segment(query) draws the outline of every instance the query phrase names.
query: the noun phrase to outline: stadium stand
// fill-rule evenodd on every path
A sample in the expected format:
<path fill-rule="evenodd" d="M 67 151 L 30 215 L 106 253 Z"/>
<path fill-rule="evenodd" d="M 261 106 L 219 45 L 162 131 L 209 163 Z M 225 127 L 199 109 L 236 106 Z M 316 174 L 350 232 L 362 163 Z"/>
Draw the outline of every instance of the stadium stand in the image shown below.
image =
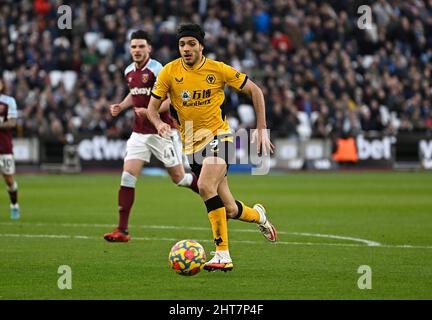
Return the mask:
<path fill-rule="evenodd" d="M 175 28 L 179 23 L 189 21 L 201 23 L 207 32 L 205 53 L 209 56 L 226 62 L 245 72 L 263 88 L 266 99 L 269 124 L 273 137 L 305 138 L 353 135 L 367 131 L 377 131 L 385 133 L 405 132 L 423 132 L 432 130 L 432 0 L 384 1 L 349 0 L 343 1 L 278 0 L 272 1 L 250 0 L 199 0 L 178 1 L 162 0 L 144 1 L 124 0 L 88 1 L 8 1 L 3 1 L 0 10 L 0 72 L 8 83 L 8 94 L 16 97 L 21 117 L 16 135 L 23 137 L 48 137 L 63 141 L 73 140 L 74 135 L 89 132 L 99 132 L 112 137 L 127 138 L 133 124 L 131 115 L 112 119 L 107 107 L 110 103 L 121 100 L 127 93 L 122 71 L 129 64 L 128 35 L 135 29 L 142 28 L 150 32 L 154 39 L 154 57 L 165 63 L 176 57 Z M 241 127 L 243 112 L 237 108 L 251 103 L 246 98 L 228 90 L 225 108 Z M 61 30 L 57 26 L 57 7 L 65 3 L 72 7 L 72 29 Z M 356 10 L 360 5 L 370 5 L 373 15 L 372 28 L 364 31 L 357 28 L 358 14 Z"/>

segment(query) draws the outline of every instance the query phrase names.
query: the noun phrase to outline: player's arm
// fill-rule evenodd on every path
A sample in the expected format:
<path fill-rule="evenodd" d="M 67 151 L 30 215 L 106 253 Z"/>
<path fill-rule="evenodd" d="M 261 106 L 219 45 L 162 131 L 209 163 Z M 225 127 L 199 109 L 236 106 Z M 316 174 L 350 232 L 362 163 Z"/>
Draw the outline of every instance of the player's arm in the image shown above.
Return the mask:
<path fill-rule="evenodd" d="M 273 153 L 274 146 L 270 140 L 267 133 L 266 129 L 267 129 L 265 113 L 265 103 L 264 96 L 261 89 L 252 81 L 249 78 L 241 90 L 241 91 L 250 97 L 252 101 L 255 110 L 256 116 L 256 129 L 252 135 L 252 142 L 257 142 L 257 151 L 259 155 L 262 151 L 266 156 L 268 150 Z"/>
<path fill-rule="evenodd" d="M 171 109 L 170 108 L 171 101 L 168 95 L 167 99 L 166 99 L 162 102 L 158 112 L 160 113 L 167 112 Z"/>
<path fill-rule="evenodd" d="M 2 121 L 3 118 L 0 118 L 0 125 L 0 130 L 4 130 L 11 129 L 15 128 L 17 124 L 17 119 L 15 118 L 11 118 L 6 121 Z"/>
<path fill-rule="evenodd" d="M 158 132 L 159 136 L 166 137 L 171 134 L 171 126 L 161 120 L 159 112 L 161 108 L 162 102 L 169 99 L 170 83 L 170 71 L 167 70 L 167 65 L 159 72 L 154 88 L 153 88 L 147 110 L 147 119 L 151 122 Z M 167 101 L 167 105 L 169 108 L 170 101 Z"/>
<path fill-rule="evenodd" d="M 158 113 L 161 113 L 169 111 L 171 101 L 169 97 L 168 98 L 164 100 L 161 104 L 159 108 Z M 148 109 L 143 107 L 135 107 L 134 109 L 137 114 L 141 117 L 146 117 Z"/>
<path fill-rule="evenodd" d="M 151 122 L 158 132 L 159 136 L 167 136 L 169 135 L 171 131 L 171 127 L 160 119 L 159 111 L 161 107 L 162 103 L 162 101 L 153 96 L 152 96 L 149 103 L 147 111 L 147 117 L 150 122 Z M 169 102 L 168 105 L 169 107 Z"/>
<path fill-rule="evenodd" d="M 121 112 L 126 109 L 127 109 L 133 105 L 132 95 L 130 92 L 123 100 L 123 101 L 117 104 L 114 104 L 110 105 L 110 112 L 113 117 L 115 117 Z"/>

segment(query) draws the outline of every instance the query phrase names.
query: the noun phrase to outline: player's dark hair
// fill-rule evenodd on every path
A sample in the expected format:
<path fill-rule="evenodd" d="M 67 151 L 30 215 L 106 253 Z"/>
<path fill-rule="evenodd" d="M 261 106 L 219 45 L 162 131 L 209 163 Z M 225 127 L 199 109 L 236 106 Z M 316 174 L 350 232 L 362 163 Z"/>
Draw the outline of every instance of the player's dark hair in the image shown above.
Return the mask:
<path fill-rule="evenodd" d="M 195 38 L 203 45 L 204 45 L 204 41 L 205 33 L 201 26 L 197 24 L 191 24 L 183 24 L 178 27 L 177 32 L 177 41 L 179 41 L 181 37 L 190 36 Z"/>
<path fill-rule="evenodd" d="M 135 31 L 131 34 L 130 40 L 137 39 L 147 40 L 147 43 L 150 44 L 151 44 L 152 40 L 150 35 L 145 31 L 140 29 Z"/>

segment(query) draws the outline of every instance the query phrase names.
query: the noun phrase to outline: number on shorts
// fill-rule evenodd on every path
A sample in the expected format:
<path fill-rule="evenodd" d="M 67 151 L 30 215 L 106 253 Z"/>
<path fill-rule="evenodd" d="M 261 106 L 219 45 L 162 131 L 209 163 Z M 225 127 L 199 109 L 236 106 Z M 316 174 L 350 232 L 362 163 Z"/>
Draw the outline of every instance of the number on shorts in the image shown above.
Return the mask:
<path fill-rule="evenodd" d="M 1 163 L 1 167 L 3 167 L 4 171 L 7 171 L 11 169 L 12 165 L 12 159 L 6 159 L 2 158 L 4 159 L 0 159 Z"/>
<path fill-rule="evenodd" d="M 219 149 L 218 148 L 219 141 L 220 140 L 216 139 L 212 141 L 208 144 L 211 146 L 211 151 L 214 152 L 218 152 Z"/>
<path fill-rule="evenodd" d="M 164 158 L 166 159 L 170 159 L 176 156 L 175 155 L 173 148 L 171 146 L 169 147 L 164 149 Z"/>

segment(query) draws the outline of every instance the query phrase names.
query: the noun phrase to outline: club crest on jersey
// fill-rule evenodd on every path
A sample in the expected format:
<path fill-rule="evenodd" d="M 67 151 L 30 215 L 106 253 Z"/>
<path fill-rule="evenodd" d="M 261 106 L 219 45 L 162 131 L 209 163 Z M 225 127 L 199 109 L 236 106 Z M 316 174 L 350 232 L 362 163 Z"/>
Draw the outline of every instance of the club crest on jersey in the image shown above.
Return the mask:
<path fill-rule="evenodd" d="M 209 84 L 214 84 L 216 80 L 216 79 L 215 75 L 211 74 L 208 74 L 206 78 L 206 79 Z"/>
<path fill-rule="evenodd" d="M 143 74 L 142 75 L 142 80 L 143 84 L 147 83 L 149 79 L 149 74 L 147 73 Z"/>
<path fill-rule="evenodd" d="M 189 91 L 187 90 L 183 90 L 181 93 L 181 99 L 184 101 L 189 101 L 191 97 L 191 95 Z"/>
<path fill-rule="evenodd" d="M 130 82 L 134 79 L 132 77 L 128 77 L 128 82 Z"/>

